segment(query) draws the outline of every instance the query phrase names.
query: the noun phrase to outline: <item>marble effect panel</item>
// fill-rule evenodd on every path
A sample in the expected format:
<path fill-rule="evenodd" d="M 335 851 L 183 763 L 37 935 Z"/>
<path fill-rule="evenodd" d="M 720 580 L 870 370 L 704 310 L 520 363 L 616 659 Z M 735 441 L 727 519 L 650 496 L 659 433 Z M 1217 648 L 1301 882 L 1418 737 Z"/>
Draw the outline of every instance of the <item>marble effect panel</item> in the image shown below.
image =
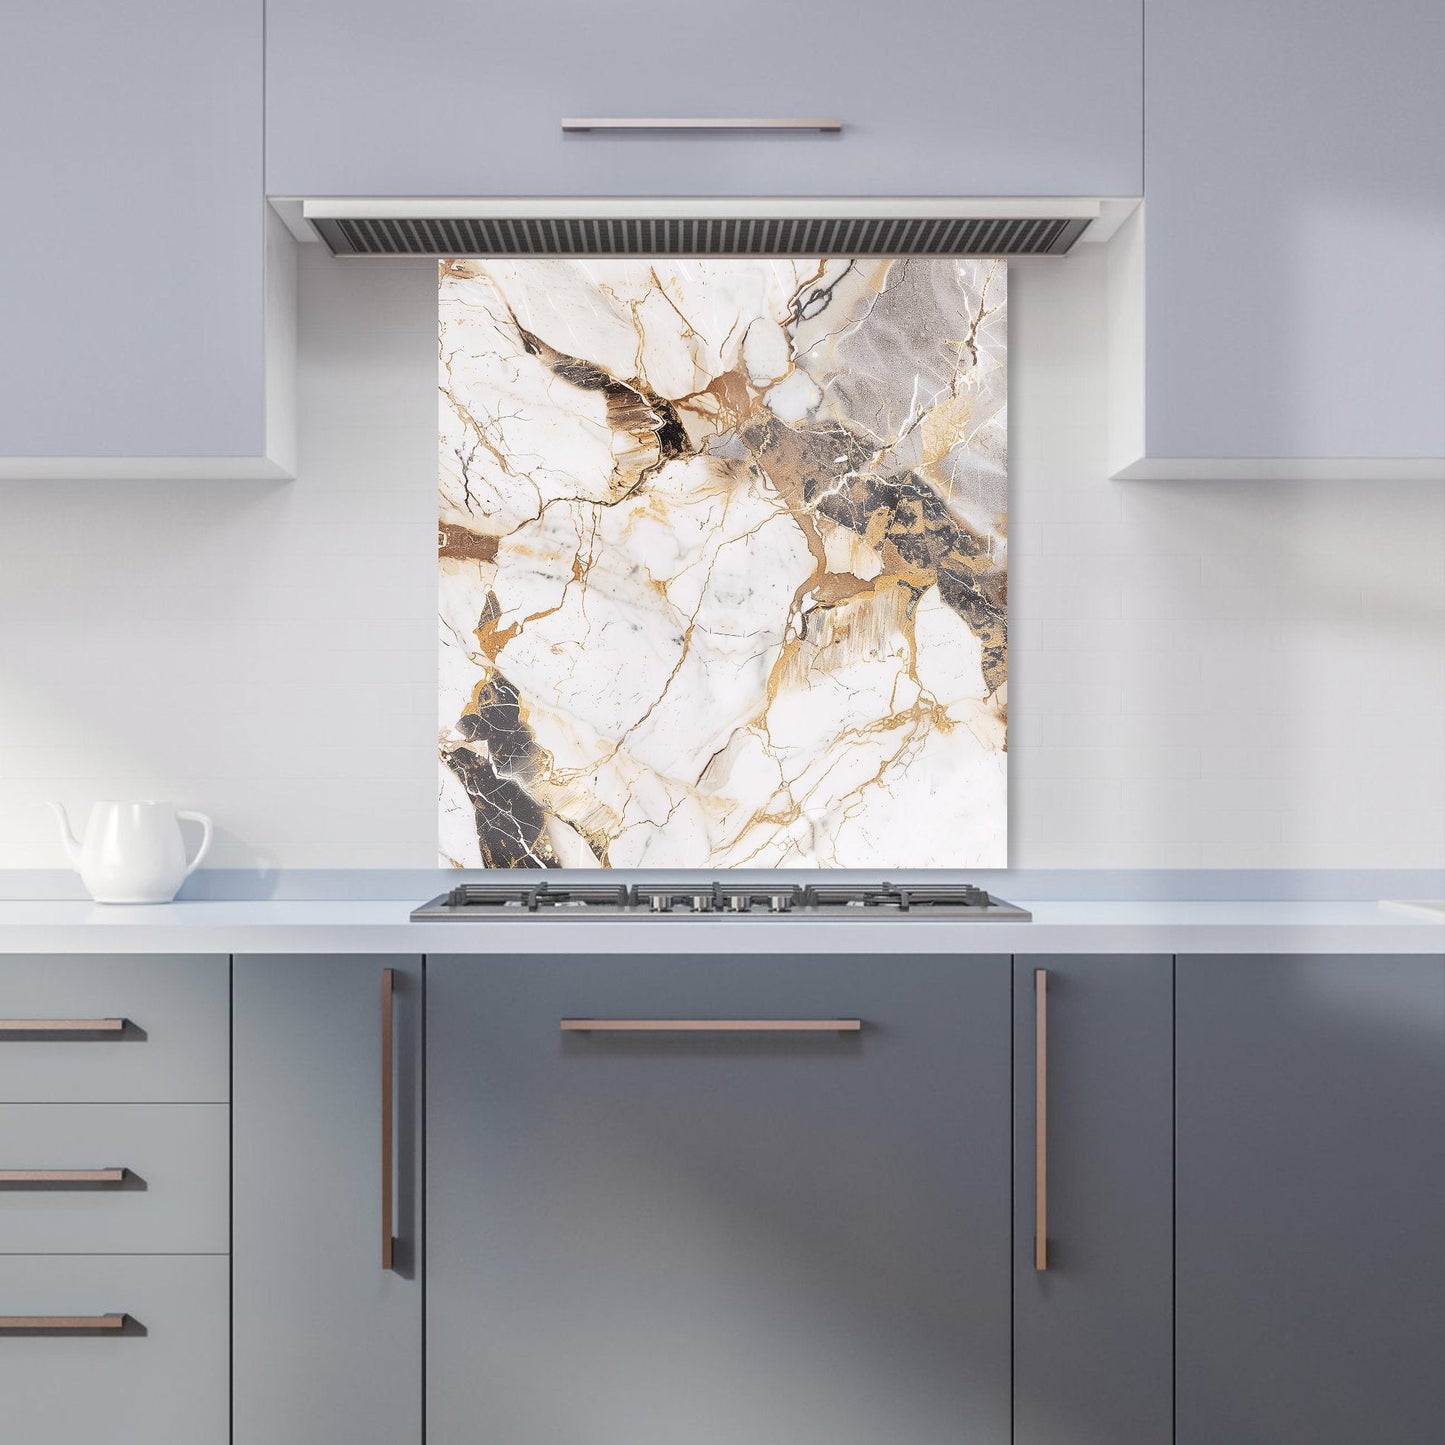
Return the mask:
<path fill-rule="evenodd" d="M 443 261 L 440 266 L 440 851 L 442 864 L 463 867 L 1000 867 L 1006 864 L 1006 263 L 955 259 L 788 260 Z"/>

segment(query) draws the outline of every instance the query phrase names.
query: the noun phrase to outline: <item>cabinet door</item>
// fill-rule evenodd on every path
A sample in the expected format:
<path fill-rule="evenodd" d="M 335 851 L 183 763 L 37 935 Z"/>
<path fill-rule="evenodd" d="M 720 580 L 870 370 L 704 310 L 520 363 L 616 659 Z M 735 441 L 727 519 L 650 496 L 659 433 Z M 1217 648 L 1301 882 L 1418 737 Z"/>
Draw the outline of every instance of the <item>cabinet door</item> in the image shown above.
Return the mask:
<path fill-rule="evenodd" d="M 920 0 L 891 12 L 858 0 L 735 0 L 723 10 L 689 0 L 617 0 L 606 6 L 576 0 L 497 6 L 462 0 L 269 0 L 267 7 L 267 188 L 271 195 L 633 195 L 1133 195 L 1139 191 L 1142 165 L 1142 12 L 1137 0 L 1099 0 L 1085 8 L 1058 0 L 1015 0 L 1005 7 L 976 0 Z M 840 119 L 842 135 L 716 137 L 563 135 L 560 122 L 569 117 L 791 117 Z"/>
<path fill-rule="evenodd" d="M 1076 956 L 1015 959 L 1014 992 L 1015 1024 L 1014 1445 L 1163 1445 L 1170 1440 L 1173 1395 L 1172 1326 L 1172 1066 L 1172 957 Z M 1039 1148 L 1044 1160 L 1045 1269 L 1037 1268 Z M 1045 1076 L 1044 1113 L 1036 1112 L 1038 1069 Z"/>
<path fill-rule="evenodd" d="M 66 0 L 6 0 L 0 59 L 0 180 L 10 216 L 0 277 L 0 453 L 0 477 L 281 475 L 287 446 L 265 404 L 267 287 L 283 290 L 290 249 L 278 233 L 267 242 L 263 176 L 262 0 Z"/>
<path fill-rule="evenodd" d="M 785 1441 L 790 1445 L 1005 1445 L 1009 1438 L 1009 966 L 1007 958 L 738 957 L 428 958 L 427 1419 L 429 1445 L 661 1445 Z M 861 1020 L 860 1032 L 562 1032 L 560 1021 L 570 1020 Z"/>
<path fill-rule="evenodd" d="M 1177 1445 L 1358 1445 L 1365 1441 L 1433 1445 L 1445 1414 L 1439 1353 L 1445 1333 L 1445 1119 L 1442 1115 L 1442 1057 L 1445 1053 L 1445 961 L 1439 956 L 1180 957 L 1177 968 Z"/>
<path fill-rule="evenodd" d="M 416 958 L 304 956 L 237 957 L 234 975 L 234 1325 L 234 1445 L 313 1445 L 320 1440 L 359 1445 L 415 1445 L 421 1438 L 421 1310 L 419 1205 L 421 964 Z M 394 1269 L 382 1263 L 382 971 L 394 970 Z"/>
<path fill-rule="evenodd" d="M 1383 10 L 1339 0 L 1215 0 L 1148 0 L 1145 223 L 1144 438 L 1148 461 L 1124 473 L 1141 476 L 1445 476 L 1445 146 L 1445 93 L 1438 70 L 1445 43 L 1445 8 L 1435 0 L 1398 0 Z M 1287 465 L 1316 459 L 1340 463 L 1328 469 Z"/>

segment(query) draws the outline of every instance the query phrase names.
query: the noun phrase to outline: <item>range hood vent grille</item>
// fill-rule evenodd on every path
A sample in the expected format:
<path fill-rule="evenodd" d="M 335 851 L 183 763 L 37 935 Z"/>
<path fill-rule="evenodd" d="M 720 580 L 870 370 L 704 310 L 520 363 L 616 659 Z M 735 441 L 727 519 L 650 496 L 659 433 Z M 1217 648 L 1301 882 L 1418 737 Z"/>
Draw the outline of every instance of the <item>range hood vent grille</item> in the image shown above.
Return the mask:
<path fill-rule="evenodd" d="M 325 218 L 312 215 L 310 220 L 335 255 L 342 256 L 530 257 L 607 256 L 1015 256 L 1067 254 L 1090 223 L 1085 217 L 840 216 L 713 217 L 615 216 L 373 217 Z"/>

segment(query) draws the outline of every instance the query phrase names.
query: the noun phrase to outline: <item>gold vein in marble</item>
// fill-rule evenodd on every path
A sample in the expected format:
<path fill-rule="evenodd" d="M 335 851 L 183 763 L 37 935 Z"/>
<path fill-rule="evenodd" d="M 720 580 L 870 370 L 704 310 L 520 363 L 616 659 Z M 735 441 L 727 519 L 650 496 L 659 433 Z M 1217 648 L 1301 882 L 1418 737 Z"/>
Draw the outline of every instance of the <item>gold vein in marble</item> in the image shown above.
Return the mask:
<path fill-rule="evenodd" d="M 445 261 L 439 266 L 440 482 L 440 834 L 442 863 L 460 867 L 981 867 L 1006 863 L 1007 585 L 1006 263 L 903 258 L 893 260 Z"/>

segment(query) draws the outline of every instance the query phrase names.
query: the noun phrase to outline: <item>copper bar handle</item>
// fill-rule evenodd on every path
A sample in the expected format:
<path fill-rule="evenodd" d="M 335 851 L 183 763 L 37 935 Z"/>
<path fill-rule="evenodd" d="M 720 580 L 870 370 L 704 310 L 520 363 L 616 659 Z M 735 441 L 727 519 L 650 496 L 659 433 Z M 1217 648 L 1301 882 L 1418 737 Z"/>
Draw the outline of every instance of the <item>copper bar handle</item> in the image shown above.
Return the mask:
<path fill-rule="evenodd" d="M 835 118 L 664 117 L 652 118 L 595 117 L 591 118 L 564 118 L 561 123 L 563 133 L 613 132 L 644 133 L 803 133 L 836 134 L 843 130 L 843 122 Z"/>
<path fill-rule="evenodd" d="M 1035 1204 L 1034 1267 L 1039 1272 L 1048 1270 L 1048 1038 L 1047 996 L 1048 970 L 1037 968 L 1034 972 L 1035 1006 Z"/>
<path fill-rule="evenodd" d="M 0 1316 L 0 1332 L 43 1331 L 78 1332 L 89 1333 L 98 1331 L 117 1332 L 125 1328 L 130 1318 L 127 1314 L 120 1313 L 84 1316 Z"/>
<path fill-rule="evenodd" d="M 394 1269 L 394 1017 L 395 969 L 387 968 L 382 971 L 381 986 L 381 1266 L 384 1272 Z"/>
<path fill-rule="evenodd" d="M 97 1036 L 120 1036 L 125 1030 L 129 1022 L 124 1018 L 100 1018 L 96 1019 L 0 1019 L 0 1039 L 7 1035 L 40 1033 L 57 1034 L 69 1034 L 86 1037 Z"/>
<path fill-rule="evenodd" d="M 862 1020 L 854 1018 L 784 1019 L 676 1019 L 564 1018 L 559 1024 L 561 1032 L 628 1032 L 691 1033 L 803 1033 L 822 1032 L 855 1033 L 862 1030 Z"/>
<path fill-rule="evenodd" d="M 127 1168 L 106 1168 L 102 1169 L 78 1170 L 56 1169 L 0 1170 L 0 1187 L 18 1184 L 82 1184 L 115 1185 L 123 1184 L 130 1173 Z"/>

